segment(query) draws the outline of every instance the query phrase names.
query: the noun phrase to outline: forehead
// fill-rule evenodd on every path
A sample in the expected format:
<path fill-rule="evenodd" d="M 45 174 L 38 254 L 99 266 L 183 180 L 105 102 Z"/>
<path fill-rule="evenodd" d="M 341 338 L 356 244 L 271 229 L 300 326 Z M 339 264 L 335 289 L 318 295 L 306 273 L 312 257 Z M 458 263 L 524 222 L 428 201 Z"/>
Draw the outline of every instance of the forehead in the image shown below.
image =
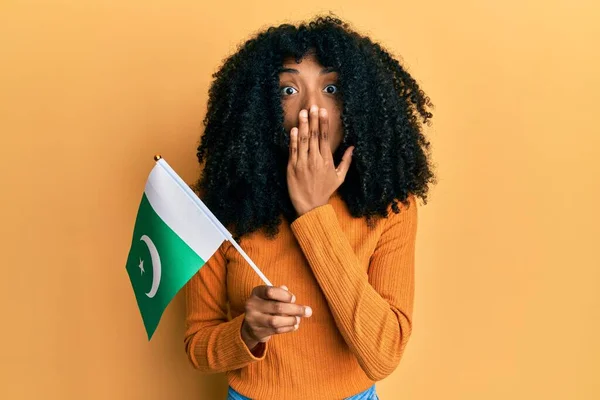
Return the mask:
<path fill-rule="evenodd" d="M 312 52 L 308 52 L 301 58 L 300 62 L 303 63 L 303 62 L 318 63 L 318 61 L 316 55 Z M 295 59 L 295 57 L 291 55 L 284 57 L 283 62 L 285 64 L 289 63 L 290 64 L 296 64 Z"/>
<path fill-rule="evenodd" d="M 285 57 L 283 60 L 282 71 L 280 71 L 280 74 L 296 74 L 305 72 L 309 72 L 311 73 L 315 72 L 321 75 L 330 74 L 334 74 L 337 72 L 332 68 L 324 68 L 313 54 L 306 54 L 298 64 L 293 56 Z"/>

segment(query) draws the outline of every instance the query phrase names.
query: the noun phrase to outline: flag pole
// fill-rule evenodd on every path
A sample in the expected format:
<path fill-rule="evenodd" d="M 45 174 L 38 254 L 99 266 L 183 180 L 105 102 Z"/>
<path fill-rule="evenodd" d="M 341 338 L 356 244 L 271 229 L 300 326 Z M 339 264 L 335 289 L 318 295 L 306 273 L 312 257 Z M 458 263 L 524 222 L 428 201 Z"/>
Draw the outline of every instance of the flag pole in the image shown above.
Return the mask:
<path fill-rule="evenodd" d="M 194 203 L 208 218 L 215 227 L 219 230 L 226 240 L 230 241 L 234 247 L 238 250 L 243 257 L 260 277 L 266 285 L 273 286 L 272 284 L 233 238 L 231 234 L 221 223 L 211 211 L 191 189 L 178 175 L 161 156 L 159 153 L 153 157 L 157 164 L 161 166 L 188 196 Z"/>

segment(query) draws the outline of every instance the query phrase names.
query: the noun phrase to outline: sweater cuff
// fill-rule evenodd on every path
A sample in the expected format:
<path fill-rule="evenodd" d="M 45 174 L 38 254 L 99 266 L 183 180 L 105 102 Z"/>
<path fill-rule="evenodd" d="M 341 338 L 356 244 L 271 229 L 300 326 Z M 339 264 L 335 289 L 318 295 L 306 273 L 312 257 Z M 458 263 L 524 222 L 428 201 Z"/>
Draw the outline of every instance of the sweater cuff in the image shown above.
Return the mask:
<path fill-rule="evenodd" d="M 219 366 L 227 364 L 233 369 L 241 368 L 250 363 L 263 360 L 266 356 L 269 347 L 268 341 L 258 345 L 254 351 L 257 355 L 253 354 L 243 340 L 241 334 L 241 327 L 244 320 L 245 314 L 243 313 L 227 322 L 223 322 L 221 328 L 213 337 L 202 344 L 207 347 L 201 351 L 202 357 L 208 357 L 207 364 L 219 364 Z M 199 366 L 195 350 L 197 346 L 200 335 L 196 334 L 192 339 L 190 345 L 193 350 L 194 355 L 192 362 L 197 369 Z"/>

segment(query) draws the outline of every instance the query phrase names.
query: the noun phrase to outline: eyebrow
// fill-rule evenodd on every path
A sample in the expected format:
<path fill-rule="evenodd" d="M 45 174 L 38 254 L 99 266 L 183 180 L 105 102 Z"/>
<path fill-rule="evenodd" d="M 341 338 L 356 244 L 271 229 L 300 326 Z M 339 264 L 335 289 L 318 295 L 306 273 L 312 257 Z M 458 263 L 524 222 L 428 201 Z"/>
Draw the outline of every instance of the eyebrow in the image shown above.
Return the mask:
<path fill-rule="evenodd" d="M 299 74 L 299 72 L 297 69 L 289 68 L 283 68 L 283 67 L 278 70 L 279 73 L 284 73 L 286 72 L 295 74 Z M 335 68 L 333 67 L 325 67 L 327 68 L 323 68 L 320 72 L 320 75 L 322 75 L 333 72 L 337 72 Z"/>

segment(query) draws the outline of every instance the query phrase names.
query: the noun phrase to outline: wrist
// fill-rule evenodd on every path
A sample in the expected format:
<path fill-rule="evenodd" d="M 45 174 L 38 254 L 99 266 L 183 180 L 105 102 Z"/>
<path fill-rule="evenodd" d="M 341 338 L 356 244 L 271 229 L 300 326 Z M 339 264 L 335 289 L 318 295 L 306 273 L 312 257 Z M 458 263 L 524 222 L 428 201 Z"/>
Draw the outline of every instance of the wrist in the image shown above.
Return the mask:
<path fill-rule="evenodd" d="M 253 351 L 260 342 L 257 341 L 249 337 L 247 330 L 245 328 L 246 324 L 244 320 L 241 326 L 241 332 L 240 330 L 242 340 L 246 345 L 251 352 Z"/>
<path fill-rule="evenodd" d="M 297 214 L 297 217 L 295 218 L 298 218 L 303 215 L 309 212 L 314 209 L 323 205 L 328 204 L 326 203 L 322 204 L 321 204 L 305 207 L 306 208 L 301 208 L 296 210 Z"/>

